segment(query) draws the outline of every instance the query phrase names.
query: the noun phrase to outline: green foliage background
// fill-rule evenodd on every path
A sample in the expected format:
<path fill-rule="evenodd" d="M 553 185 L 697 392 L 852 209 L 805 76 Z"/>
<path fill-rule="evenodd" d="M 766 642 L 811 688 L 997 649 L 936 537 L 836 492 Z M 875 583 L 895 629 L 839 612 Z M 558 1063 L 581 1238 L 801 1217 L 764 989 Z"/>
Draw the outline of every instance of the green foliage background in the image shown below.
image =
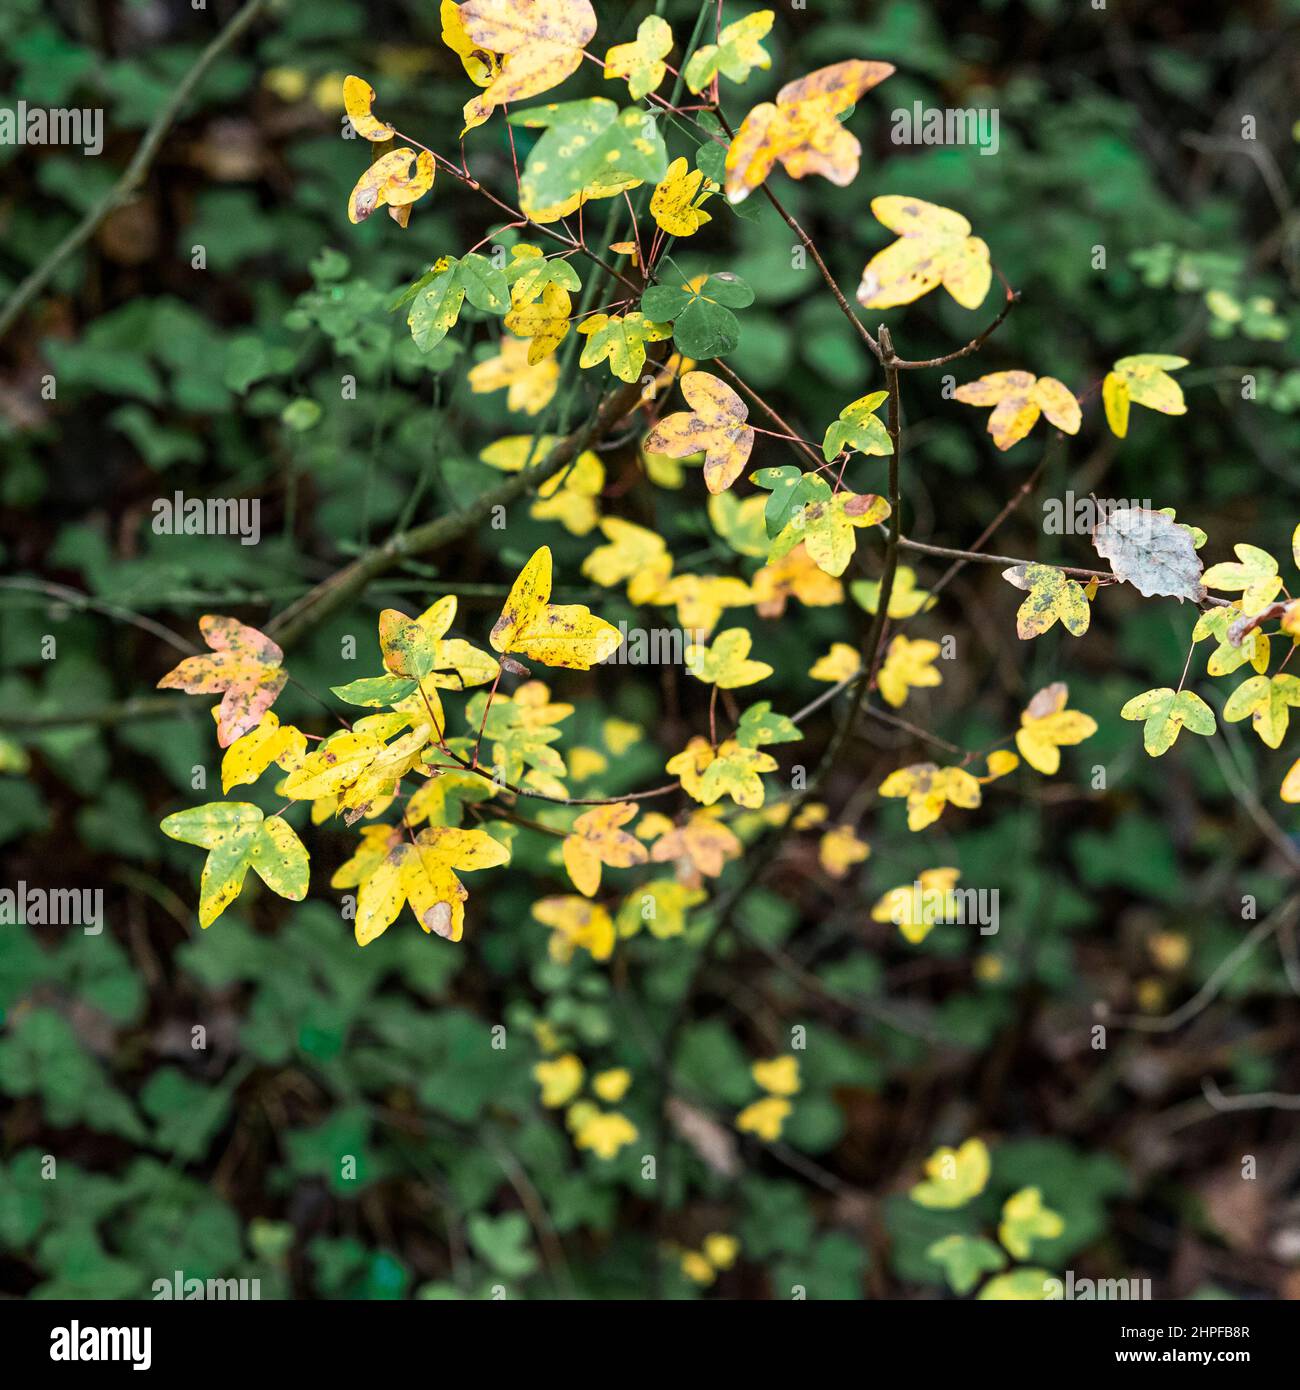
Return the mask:
<path fill-rule="evenodd" d="M 910 836 L 897 805 L 873 808 L 863 827 L 874 853 L 843 886 L 817 868 L 815 835 L 792 836 L 707 968 L 693 970 L 707 909 L 674 941 L 635 940 L 614 966 L 552 964 L 530 902 L 564 888 L 557 868 L 520 841 L 512 871 L 483 878 L 459 946 L 423 935 L 408 918 L 361 952 L 326 883 L 355 837 L 331 826 L 308 830 L 314 893 L 299 907 L 253 891 L 200 934 L 195 852 L 158 834 L 159 818 L 194 801 L 192 768 L 218 769 L 207 703 L 151 691 L 177 656 L 140 618 L 192 636 L 199 613 L 232 612 L 257 626 L 366 545 L 455 507 L 500 480 L 476 455 L 502 428 L 503 398 L 471 395 L 464 374 L 498 330 L 469 308 L 446 344 L 423 356 L 388 305 L 437 255 L 464 252 L 497 226 L 492 207 L 444 177 L 402 233 L 384 216 L 350 227 L 345 202 L 368 151 L 340 137 L 340 77 L 367 74 L 398 127 L 451 154 L 469 88 L 428 1 L 280 3 L 201 83 L 135 201 L 114 214 L 0 343 L 4 587 L 0 589 L 0 730 L 31 758 L 0 781 L 3 884 L 104 889 L 107 930 L 0 926 L 0 1288 L 41 1297 L 145 1297 L 157 1277 L 260 1277 L 264 1297 L 622 1297 L 700 1297 L 671 1253 L 719 1230 L 741 1238 L 742 1258 L 705 1296 L 851 1298 L 942 1294 L 928 1245 L 953 1230 L 990 1231 L 1003 1196 L 1030 1183 L 1067 1219 L 1065 1235 L 1035 1247 L 1035 1263 L 1102 1277 L 1151 1276 L 1160 1295 L 1286 1296 L 1298 1287 L 1295 1261 L 1274 1242 L 1294 1179 L 1295 1119 L 1271 1108 L 1216 1114 L 1200 1094 L 1204 1076 L 1230 1091 L 1298 1091 L 1296 998 L 1274 941 L 1242 961 L 1213 1005 L 1168 1034 L 1113 1027 L 1105 1052 L 1089 1045 L 1099 1005 L 1130 1015 L 1158 988 L 1157 1014 L 1191 997 L 1243 936 L 1243 894 L 1267 913 L 1295 873 L 1248 809 L 1256 796 L 1294 843 L 1295 815 L 1275 794 L 1288 761 L 1235 725 L 1151 763 L 1118 708 L 1140 689 L 1177 682 L 1193 617 L 1174 603 L 1106 592 L 1087 638 L 1014 639 L 1015 594 L 991 567 L 968 568 L 923 631 L 956 634 L 962 657 L 905 714 L 966 748 L 1002 737 L 1034 690 L 1058 678 L 1101 728 L 1051 782 L 1022 769 L 973 813 Z M 865 157 L 852 187 L 773 180 L 846 286 L 884 241 L 867 200 L 900 191 L 962 210 L 1023 299 L 987 349 L 954 376 L 1024 366 L 1083 388 L 1127 352 L 1182 352 L 1187 418 L 1137 412 L 1126 442 L 1108 437 L 1095 396 L 1081 432 L 999 533 L 995 550 L 1091 566 L 1086 538 L 1043 535 L 1041 500 L 1073 493 L 1152 500 L 1208 531 L 1207 564 L 1243 540 L 1285 555 L 1299 512 L 1294 103 L 1295 0 L 1221 6 L 816 1 L 777 16 L 773 69 L 723 93 L 732 119 L 793 75 L 855 55 L 892 61 L 900 71 L 853 119 Z M 51 5 L 9 0 L 0 19 L 3 90 L 34 105 L 104 107 L 105 154 L 0 146 L 0 302 L 114 181 L 151 118 L 232 7 Z M 756 289 L 731 364 L 812 433 L 881 379 L 811 269 L 793 270 L 789 231 L 757 197 L 673 253 L 685 273 L 732 270 Z M 376 611 L 459 590 L 464 624 L 482 639 L 516 570 L 544 542 L 570 584 L 589 545 L 515 510 L 507 530 L 401 566 L 289 653 L 295 679 L 316 691 L 373 670 Z M 979 413 L 940 399 L 935 373 L 905 380 L 907 533 L 967 545 L 1039 462 L 1040 438 L 996 454 Z M 617 667 L 565 683 L 579 698 L 570 741 L 598 746 L 603 717 L 633 719 L 648 737 L 583 794 L 642 787 L 699 726 L 706 699 L 664 673 Z M 609 1163 L 580 1153 L 537 1095 L 531 1025 L 546 1019 L 590 1065 L 633 1072 L 626 1110 L 643 1139 Z M 790 1026 L 807 1028 L 803 1089 L 781 1145 L 740 1144 L 739 1172 L 721 1174 L 658 1118 L 662 1086 L 722 1129 L 755 1094 L 748 1063 L 787 1050 Z M 984 943 L 951 926 L 913 948 L 867 915 L 879 893 L 940 862 L 1001 895 L 1000 934 Z M 778 675 L 761 692 L 788 712 L 822 689 L 803 673 L 844 629 L 845 610 L 795 610 L 777 625 L 740 613 Z M 747 572 L 708 523 L 695 475 L 679 495 L 637 484 L 622 513 L 660 528 L 690 569 Z M 926 1212 L 905 1198 L 934 1146 L 988 1137 L 995 1171 L 981 1203 L 955 1214 Z M 887 112 L 913 103 L 1000 109 L 1000 151 L 891 145 Z M 151 505 L 173 493 L 260 498 L 262 542 L 153 534 Z M 908 358 L 949 351 L 986 322 L 939 295 L 882 316 Z M 825 796 L 835 811 L 921 750 L 904 734 L 873 725 Z M 505 126 L 497 119 L 466 142 L 477 177 L 501 190 L 513 183 Z M 643 8 L 600 4 L 597 48 L 630 38 Z M 1149 948 L 1160 931 L 1187 936 L 1187 965 L 1162 971 Z M 612 484 L 636 482 L 635 442 L 605 456 Z M 672 0 L 663 9 L 683 42 L 696 6 Z M 314 707 L 292 687 L 276 710 L 310 722 Z M 609 620 L 635 617 L 613 594 L 587 599 Z M 1199 648 L 1195 687 L 1221 710 Z M 1243 154 L 1241 116 L 1255 116 L 1259 139 Z M 641 1153 L 658 1155 L 657 1181 L 641 1179 Z M 769 440 L 755 462 L 787 461 Z"/>

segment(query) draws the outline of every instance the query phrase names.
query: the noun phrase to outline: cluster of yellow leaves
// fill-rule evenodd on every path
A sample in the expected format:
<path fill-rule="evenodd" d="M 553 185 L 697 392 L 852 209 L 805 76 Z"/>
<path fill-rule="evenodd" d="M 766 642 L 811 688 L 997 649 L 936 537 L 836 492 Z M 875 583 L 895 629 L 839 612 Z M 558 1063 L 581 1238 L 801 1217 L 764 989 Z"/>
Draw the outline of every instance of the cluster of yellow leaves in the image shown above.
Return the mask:
<path fill-rule="evenodd" d="M 585 1070 L 580 1059 L 572 1052 L 540 1061 L 533 1067 L 533 1076 L 540 1086 L 542 1105 L 552 1109 L 568 1107 L 565 1124 L 573 1134 L 576 1147 L 589 1150 L 604 1161 L 612 1160 L 621 1149 L 638 1138 L 638 1131 L 627 1117 L 616 1111 L 604 1111 L 591 1099 L 578 1099 L 585 1080 Z M 629 1088 L 632 1078 L 625 1068 L 614 1068 L 594 1074 L 590 1087 L 597 1097 L 608 1104 L 617 1104 Z"/>
<path fill-rule="evenodd" d="M 412 205 L 433 188 L 436 169 L 433 153 L 402 147 L 377 156 L 358 180 L 349 196 L 348 217 L 353 224 L 366 220 L 379 206 L 387 206 L 391 217 L 402 227 L 408 225 Z M 370 142 L 386 142 L 393 138 L 395 130 L 391 124 L 378 120 L 371 112 L 376 93 L 367 81 L 353 74 L 343 80 L 344 109 L 357 135 Z M 415 164 L 414 174 L 410 168 L 413 160 Z"/>
<path fill-rule="evenodd" d="M 910 640 L 900 634 L 892 639 L 877 675 L 877 685 L 883 700 L 897 709 L 905 703 L 910 689 L 935 687 L 942 683 L 942 674 L 932 665 L 941 652 L 940 644 L 931 640 Z"/>
<path fill-rule="evenodd" d="M 775 103 L 761 103 L 750 110 L 729 147 L 725 161 L 727 198 L 734 204 L 740 203 L 766 180 L 778 161 L 790 176 L 798 180 L 815 173 L 842 187 L 850 183 L 857 174 L 862 147 L 840 119 L 864 94 L 896 71 L 890 63 L 851 60 L 825 67 L 784 85 L 778 92 Z"/>
<path fill-rule="evenodd" d="M 775 1058 L 757 1061 L 751 1065 L 751 1074 L 756 1084 L 768 1094 L 746 1106 L 737 1116 L 735 1123 L 737 1130 L 754 1134 L 764 1142 L 774 1142 L 780 1138 L 784 1123 L 791 1110 L 790 1097 L 797 1094 L 801 1087 L 798 1059 L 791 1054 Z"/>
<path fill-rule="evenodd" d="M 981 785 L 973 775 L 958 766 L 940 768 L 932 763 L 920 763 L 896 770 L 887 777 L 877 790 L 886 798 L 906 798 L 908 826 L 911 831 L 919 831 L 936 821 L 948 804 L 965 809 L 973 809 L 981 804 Z"/>
<path fill-rule="evenodd" d="M 572 463 L 537 486 L 535 499 L 530 505 L 529 514 L 536 520 L 559 521 L 572 535 L 587 535 L 599 522 L 598 500 L 605 484 L 605 468 L 600 456 L 590 450 L 583 450 Z M 506 436 L 485 447 L 478 456 L 482 462 L 506 472 L 517 472 L 537 465 L 558 441 L 556 436 L 544 434 L 538 437 L 527 435 Z"/>
<path fill-rule="evenodd" d="M 971 383 L 958 387 L 954 394 L 958 401 L 975 406 L 993 408 L 986 427 L 998 449 L 1005 451 L 1028 435 L 1042 413 L 1050 423 L 1067 434 L 1075 435 L 1081 426 L 1081 413 L 1077 399 L 1062 382 L 1052 377 L 1038 377 L 1026 371 L 1006 371 L 986 375 Z"/>
<path fill-rule="evenodd" d="M 740 1243 L 735 1237 L 722 1233 L 714 1232 L 705 1236 L 700 1250 L 683 1250 L 680 1254 L 681 1271 L 693 1282 L 706 1287 L 715 1281 L 717 1273 L 731 1268 L 740 1252 Z"/>
<path fill-rule="evenodd" d="M 1064 682 L 1056 682 L 1037 692 L 1021 715 L 1020 726 L 1016 734 L 1016 745 L 1027 764 L 1046 775 L 1053 775 L 1060 769 L 1060 746 L 1076 745 L 1097 732 L 1096 722 L 1089 715 L 1067 709 L 1068 687 Z"/>
<path fill-rule="evenodd" d="M 941 284 L 963 308 L 977 309 L 987 296 L 992 274 L 987 243 L 971 234 L 971 224 L 959 213 L 915 198 L 887 195 L 872 199 L 871 208 L 877 220 L 900 236 L 898 240 L 875 255 L 865 268 L 856 298 L 866 308 L 888 308 L 910 303 Z"/>
<path fill-rule="evenodd" d="M 473 393 L 480 394 L 507 389 L 507 408 L 513 411 L 521 411 L 531 416 L 537 415 L 553 399 L 559 380 L 559 367 L 553 358 L 547 357 L 535 362 L 531 360 L 531 347 L 529 341 L 506 334 L 501 338 L 497 354 L 478 363 L 468 373 L 469 384 Z"/>

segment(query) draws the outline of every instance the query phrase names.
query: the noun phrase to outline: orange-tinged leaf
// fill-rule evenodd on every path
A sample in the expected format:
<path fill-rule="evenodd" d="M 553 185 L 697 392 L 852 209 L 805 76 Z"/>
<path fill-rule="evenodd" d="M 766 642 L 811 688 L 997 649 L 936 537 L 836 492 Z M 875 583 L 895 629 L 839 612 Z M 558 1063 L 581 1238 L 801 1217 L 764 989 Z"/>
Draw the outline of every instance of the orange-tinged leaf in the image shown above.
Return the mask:
<path fill-rule="evenodd" d="M 691 410 L 670 415 L 661 420 L 644 442 L 645 450 L 678 458 L 684 458 L 701 452 L 705 453 L 704 474 L 707 488 L 712 493 L 720 493 L 730 486 L 743 470 L 753 446 L 754 430 L 747 422 L 748 410 L 741 398 L 719 378 L 702 371 L 685 372 L 681 380 L 682 391 Z"/>
<path fill-rule="evenodd" d="M 817 173 L 839 186 L 847 186 L 857 174 L 861 150 L 859 142 L 838 119 L 868 91 L 896 71 L 892 64 L 850 59 L 813 72 L 780 88 L 775 103 L 762 103 L 750 110 L 726 153 L 726 196 L 734 205 L 742 201 L 766 180 L 778 160 L 792 178 L 800 179 Z"/>
<path fill-rule="evenodd" d="M 1063 383 L 1052 377 L 1037 377 L 1026 371 L 1008 371 L 989 374 L 957 388 L 954 394 L 956 399 L 966 404 L 993 407 L 986 427 L 997 447 L 1004 452 L 1027 435 L 1042 413 L 1057 428 L 1070 435 L 1076 434 L 1082 421 L 1078 401 Z"/>
<path fill-rule="evenodd" d="M 192 694 L 223 694 L 217 721 L 219 746 L 225 748 L 258 725 L 288 681 L 288 674 L 280 664 L 284 656 L 280 647 L 266 635 L 227 616 L 203 615 L 199 624 L 203 638 L 213 655 L 187 657 L 157 683 L 159 689 L 179 689 Z"/>
<path fill-rule="evenodd" d="M 580 66 L 583 50 L 596 33 L 597 20 L 589 0 L 467 0 L 459 6 L 461 23 L 468 38 L 481 49 L 504 56 L 500 69 L 480 95 L 465 106 L 466 126 L 476 125 L 498 106 L 541 94 L 555 87 Z"/>
<path fill-rule="evenodd" d="M 436 166 L 429 151 L 416 152 L 404 146 L 385 154 L 373 162 L 357 181 L 349 197 L 348 208 L 349 221 L 355 224 L 365 220 L 380 206 L 404 206 L 415 202 L 433 187 Z M 409 169 L 413 160 L 416 166 L 413 175 Z"/>
<path fill-rule="evenodd" d="M 562 845 L 562 858 L 573 884 L 585 897 L 592 897 L 599 890 L 603 865 L 616 868 L 626 868 L 647 862 L 649 852 L 640 841 L 620 827 L 636 815 L 636 803 L 622 802 L 596 808 L 578 817 Z"/>
<path fill-rule="evenodd" d="M 1064 682 L 1056 682 L 1038 691 L 1021 715 L 1021 725 L 1016 735 L 1016 745 L 1028 764 L 1045 775 L 1053 775 L 1060 769 L 1060 746 L 1076 745 L 1096 732 L 1097 724 L 1089 715 L 1067 709 L 1068 687 Z"/>

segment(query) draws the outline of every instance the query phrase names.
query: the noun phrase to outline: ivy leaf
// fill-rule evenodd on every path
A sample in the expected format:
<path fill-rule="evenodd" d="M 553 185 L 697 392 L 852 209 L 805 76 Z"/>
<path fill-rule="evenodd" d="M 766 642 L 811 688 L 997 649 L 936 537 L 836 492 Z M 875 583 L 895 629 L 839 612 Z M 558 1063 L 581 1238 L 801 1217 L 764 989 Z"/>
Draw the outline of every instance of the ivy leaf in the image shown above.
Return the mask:
<path fill-rule="evenodd" d="M 839 414 L 838 418 L 827 427 L 823 443 L 823 455 L 828 463 L 846 448 L 868 455 L 888 455 L 892 453 L 892 443 L 884 422 L 875 413 L 888 398 L 888 391 L 877 391 L 864 396 L 850 403 Z"/>
<path fill-rule="evenodd" d="M 945 1275 L 952 1290 L 958 1294 L 966 1294 L 974 1288 L 984 1273 L 997 1273 L 1007 1265 L 1006 1255 L 996 1244 L 984 1237 L 954 1234 L 937 1241 L 926 1249 L 926 1257 L 944 1266 Z"/>
<path fill-rule="evenodd" d="M 264 634 L 227 616 L 203 615 L 199 622 L 200 632 L 213 655 L 187 657 L 157 682 L 158 689 L 179 689 L 191 694 L 223 694 L 217 714 L 218 743 L 223 749 L 256 727 L 286 685 L 289 673 L 282 668 L 283 650 Z"/>
<path fill-rule="evenodd" d="M 1217 727 L 1213 711 L 1198 695 L 1188 690 L 1176 692 L 1170 687 L 1149 690 L 1127 701 L 1119 713 L 1126 720 L 1145 720 L 1143 739 L 1145 751 L 1152 757 L 1161 756 L 1172 747 L 1183 727 L 1203 736 L 1213 736 Z"/>
<path fill-rule="evenodd" d="M 861 145 L 840 121 L 865 93 L 896 71 L 890 63 L 850 60 L 817 70 L 780 88 L 774 103 L 760 103 L 747 114 L 728 150 L 725 162 L 725 188 L 729 202 L 737 206 L 765 181 L 778 160 L 792 178 L 800 179 L 815 173 L 840 186 L 847 186 L 858 173 Z"/>
<path fill-rule="evenodd" d="M 635 383 L 644 372 L 646 361 L 646 344 L 661 341 L 669 337 L 672 331 L 667 324 L 650 321 L 639 311 L 620 316 L 593 314 L 578 325 L 577 331 L 588 338 L 581 355 L 580 365 L 586 369 L 608 360 L 611 372 L 619 379 L 628 383 Z"/>
<path fill-rule="evenodd" d="M 1257 675 L 1248 679 L 1230 695 L 1224 706 L 1223 717 L 1229 722 L 1238 722 L 1250 714 L 1255 731 L 1266 745 L 1275 749 L 1280 746 L 1288 728 L 1290 707 L 1300 706 L 1300 678 L 1280 672 L 1271 677 Z"/>
<path fill-rule="evenodd" d="M 709 492 L 716 494 L 725 491 L 741 473 L 752 449 L 755 431 L 747 424 L 748 412 L 744 402 L 725 382 L 707 372 L 686 372 L 681 379 L 682 392 L 692 411 L 675 413 L 662 419 L 646 439 L 643 447 L 648 451 L 680 459 L 704 451 L 704 478 Z"/>
<path fill-rule="evenodd" d="M 1180 415 L 1187 413 L 1181 389 L 1168 372 L 1188 365 L 1187 358 L 1158 354 L 1141 354 L 1120 359 L 1103 381 L 1103 403 L 1108 423 L 1115 436 L 1122 438 L 1127 434 L 1130 402 L 1165 414 Z"/>
<path fill-rule="evenodd" d="M 510 123 L 546 129 L 527 157 L 520 184 L 521 208 L 532 216 L 601 190 L 619 190 L 643 182 L 658 183 L 666 174 L 668 163 L 663 137 L 653 116 L 639 107 L 620 110 L 614 102 L 595 96 L 585 100 L 545 106 L 511 114 Z"/>
<path fill-rule="evenodd" d="M 772 62 L 760 41 L 771 30 L 774 20 L 774 11 L 760 9 L 724 27 L 718 37 L 718 43 L 699 46 L 687 62 L 683 75 L 689 91 L 697 95 L 720 74 L 737 83 L 745 82 L 753 68 L 768 69 Z"/>
<path fill-rule="evenodd" d="M 986 298 L 992 275 L 988 247 L 984 241 L 972 235 L 968 219 L 955 211 L 914 198 L 889 195 L 873 198 L 871 208 L 878 221 L 899 234 L 898 240 L 875 255 L 866 267 L 856 297 L 867 308 L 888 308 L 910 303 L 941 284 L 963 308 L 977 309 Z"/>
<path fill-rule="evenodd" d="M 659 88 L 667 72 L 663 60 L 672 49 L 674 41 L 670 24 L 659 15 L 650 15 L 640 21 L 635 41 L 611 47 L 605 57 L 605 80 L 624 78 L 628 84 L 630 97 L 638 102 Z"/>
<path fill-rule="evenodd" d="M 1202 565 L 1190 530 L 1162 512 L 1139 507 L 1109 509 L 1093 531 L 1092 542 L 1099 555 L 1108 560 L 1116 577 L 1133 585 L 1146 597 L 1162 595 L 1198 602 L 1203 598 Z"/>
<path fill-rule="evenodd" d="M 1040 377 L 1025 371 L 1005 371 L 986 375 L 973 382 L 958 387 L 954 394 L 957 400 L 970 405 L 993 407 L 986 427 L 998 449 L 1004 451 L 1028 435 L 1042 413 L 1052 425 L 1070 435 L 1077 434 L 1081 423 L 1081 413 L 1077 399 L 1062 382 L 1050 376 Z"/>
<path fill-rule="evenodd" d="M 291 826 L 277 815 L 265 820 L 261 809 L 250 803 L 215 802 L 169 815 L 160 824 L 164 835 L 209 850 L 202 874 L 199 916 L 200 927 L 206 928 L 239 896 L 250 866 L 273 892 L 292 901 L 301 901 L 306 895 L 309 876 L 309 855 Z"/>
<path fill-rule="evenodd" d="M 1053 567 L 1030 563 L 1013 566 L 1004 571 L 1002 577 L 1019 589 L 1028 591 L 1028 596 L 1017 612 L 1017 633 L 1022 640 L 1029 640 L 1048 631 L 1059 619 L 1068 632 L 1077 637 L 1087 631 L 1090 620 L 1090 607 L 1082 587 L 1062 571 Z"/>

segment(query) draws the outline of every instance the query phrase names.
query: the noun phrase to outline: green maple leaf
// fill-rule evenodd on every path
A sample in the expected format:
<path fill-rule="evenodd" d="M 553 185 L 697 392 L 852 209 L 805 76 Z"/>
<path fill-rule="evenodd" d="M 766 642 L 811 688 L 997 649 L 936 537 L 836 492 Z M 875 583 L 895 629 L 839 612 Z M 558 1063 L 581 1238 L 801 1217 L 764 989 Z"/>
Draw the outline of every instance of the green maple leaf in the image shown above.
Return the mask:
<path fill-rule="evenodd" d="M 667 152 L 654 115 L 635 106 L 620 111 L 615 102 L 597 96 L 584 100 L 551 104 L 510 114 L 509 123 L 546 130 L 527 157 L 520 183 L 521 206 L 527 211 L 558 207 L 581 193 L 617 184 L 628 186 L 633 181 L 658 183 L 667 172 Z"/>
<path fill-rule="evenodd" d="M 645 344 L 665 340 L 672 332 L 668 325 L 651 321 L 638 311 L 621 316 L 591 315 L 578 326 L 578 332 L 589 338 L 580 357 L 580 366 L 587 368 L 608 360 L 611 372 L 622 381 L 636 383 L 644 370 L 646 358 Z"/>
<path fill-rule="evenodd" d="M 1271 677 L 1257 675 L 1248 679 L 1229 696 L 1222 712 L 1226 721 L 1236 722 L 1250 715 L 1254 729 L 1266 745 L 1275 749 L 1280 746 L 1289 725 L 1289 707 L 1300 706 L 1300 677 L 1279 673 Z"/>
<path fill-rule="evenodd" d="M 206 928 L 239 896 L 250 866 L 273 892 L 294 902 L 305 898 L 309 879 L 309 854 L 290 825 L 277 815 L 265 820 L 261 809 L 250 803 L 214 802 L 170 815 L 160 823 L 163 833 L 176 840 L 206 848 L 210 852 L 202 872 L 199 923 Z"/>
<path fill-rule="evenodd" d="M 864 396 L 846 406 L 827 428 L 823 443 L 823 456 L 828 463 L 847 447 L 867 455 L 888 455 L 892 453 L 892 442 L 884 423 L 875 413 L 888 398 L 888 392 L 880 391 Z"/>
<path fill-rule="evenodd" d="M 1183 727 L 1203 736 L 1212 736 L 1217 728 L 1214 713 L 1202 699 L 1191 691 L 1174 692 L 1170 687 L 1149 690 L 1129 700 L 1121 709 L 1121 717 L 1128 720 L 1145 720 L 1143 739 L 1145 751 L 1152 757 L 1162 756 L 1173 745 Z"/>

